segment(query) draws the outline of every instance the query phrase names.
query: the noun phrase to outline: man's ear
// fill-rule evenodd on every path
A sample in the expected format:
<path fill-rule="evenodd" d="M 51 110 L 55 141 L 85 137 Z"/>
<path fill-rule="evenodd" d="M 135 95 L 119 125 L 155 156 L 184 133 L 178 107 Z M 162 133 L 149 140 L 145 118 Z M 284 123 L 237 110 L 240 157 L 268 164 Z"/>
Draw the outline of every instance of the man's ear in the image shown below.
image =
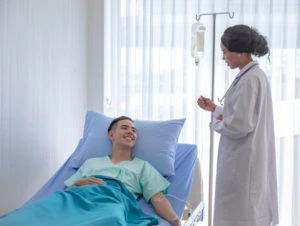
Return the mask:
<path fill-rule="evenodd" d="M 110 130 L 107 135 L 110 140 L 112 140 L 113 136 L 113 132 Z"/>

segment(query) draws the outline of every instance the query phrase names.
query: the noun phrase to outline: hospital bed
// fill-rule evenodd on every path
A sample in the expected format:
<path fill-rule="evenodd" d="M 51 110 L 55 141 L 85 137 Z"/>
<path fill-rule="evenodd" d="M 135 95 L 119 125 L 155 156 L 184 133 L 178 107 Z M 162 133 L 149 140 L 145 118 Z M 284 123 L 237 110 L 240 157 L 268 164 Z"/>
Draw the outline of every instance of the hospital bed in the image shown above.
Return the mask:
<path fill-rule="evenodd" d="M 204 203 L 201 200 L 198 205 L 193 210 L 187 201 L 192 186 L 196 162 L 198 161 L 197 156 L 197 146 L 193 144 L 178 143 L 176 147 L 174 170 L 175 168 L 175 175 L 165 176 L 169 181 L 171 185 L 170 185 L 167 197 L 169 200 L 178 216 L 183 216 L 184 211 L 187 211 L 187 215 L 191 217 L 187 219 L 185 225 L 195 225 L 196 222 L 203 218 Z M 49 195 L 56 191 L 64 189 L 64 181 L 76 172 L 77 168 L 74 168 L 73 161 L 82 149 L 82 138 L 77 147 L 73 153 L 68 159 L 50 179 L 46 183 L 26 204 L 33 202 Z M 138 199 L 139 205 L 144 212 L 148 214 L 153 214 L 155 212 L 151 205 L 142 198 Z M 163 219 L 160 219 L 159 226 L 166 226 L 170 224 Z"/>

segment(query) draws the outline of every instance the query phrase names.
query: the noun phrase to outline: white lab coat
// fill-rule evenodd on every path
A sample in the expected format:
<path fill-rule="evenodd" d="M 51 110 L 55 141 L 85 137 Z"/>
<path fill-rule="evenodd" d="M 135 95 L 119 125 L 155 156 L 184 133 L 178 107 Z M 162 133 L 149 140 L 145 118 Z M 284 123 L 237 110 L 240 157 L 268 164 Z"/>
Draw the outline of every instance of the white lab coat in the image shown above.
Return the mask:
<path fill-rule="evenodd" d="M 224 108 L 217 107 L 213 114 L 214 118 L 223 113 L 223 121 L 214 119 L 212 125 L 212 129 L 221 135 L 219 144 L 215 195 L 214 218 L 214 226 L 268 226 L 278 224 L 278 208 L 277 191 L 276 168 L 275 146 L 274 135 L 272 101 L 270 87 L 264 72 L 256 65 L 243 75 L 239 81 L 228 93 L 225 98 Z M 239 74 L 257 62 L 251 62 L 242 69 Z"/>

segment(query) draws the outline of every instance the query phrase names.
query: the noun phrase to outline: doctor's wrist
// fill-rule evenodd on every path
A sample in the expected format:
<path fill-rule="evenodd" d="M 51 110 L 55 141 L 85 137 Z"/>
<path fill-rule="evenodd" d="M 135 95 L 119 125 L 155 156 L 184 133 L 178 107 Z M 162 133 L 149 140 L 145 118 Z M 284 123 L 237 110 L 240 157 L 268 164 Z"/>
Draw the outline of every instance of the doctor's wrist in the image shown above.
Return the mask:
<path fill-rule="evenodd" d="M 217 104 L 213 104 L 212 107 L 212 112 L 215 112 L 217 106 L 215 105 Z"/>

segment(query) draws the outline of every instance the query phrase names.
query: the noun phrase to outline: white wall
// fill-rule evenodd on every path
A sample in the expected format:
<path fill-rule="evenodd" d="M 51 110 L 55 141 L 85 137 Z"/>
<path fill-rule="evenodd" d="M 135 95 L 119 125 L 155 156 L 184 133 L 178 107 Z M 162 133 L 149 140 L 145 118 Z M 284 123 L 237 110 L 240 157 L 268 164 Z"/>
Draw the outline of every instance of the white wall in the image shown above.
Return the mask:
<path fill-rule="evenodd" d="M 101 57 L 96 67 L 94 62 L 88 63 L 88 58 L 93 55 L 100 56 L 103 51 L 99 45 L 94 52 L 90 53 L 89 49 L 93 49 L 93 44 L 88 44 L 90 34 L 95 40 L 100 33 L 88 32 L 89 26 L 93 17 L 88 15 L 88 4 L 102 8 L 102 1 L 68 0 L 0 0 L 0 154 L 0 215 L 21 205 L 39 189 L 68 157 L 73 152 L 82 133 L 84 118 L 87 109 L 101 110 L 101 102 L 89 101 L 95 98 L 102 100 L 100 88 L 99 94 L 95 90 L 101 86 L 102 80 L 98 78 L 93 80 L 93 76 L 101 75 Z M 101 11 L 98 15 L 103 15 Z"/>
<path fill-rule="evenodd" d="M 103 78 L 104 69 L 103 67 L 104 57 L 104 0 L 89 0 L 88 21 L 88 39 L 87 43 L 88 53 L 88 60 L 87 65 L 88 73 L 88 84 L 87 82 L 88 100 L 87 104 L 89 109 L 103 112 L 104 83 Z"/>

